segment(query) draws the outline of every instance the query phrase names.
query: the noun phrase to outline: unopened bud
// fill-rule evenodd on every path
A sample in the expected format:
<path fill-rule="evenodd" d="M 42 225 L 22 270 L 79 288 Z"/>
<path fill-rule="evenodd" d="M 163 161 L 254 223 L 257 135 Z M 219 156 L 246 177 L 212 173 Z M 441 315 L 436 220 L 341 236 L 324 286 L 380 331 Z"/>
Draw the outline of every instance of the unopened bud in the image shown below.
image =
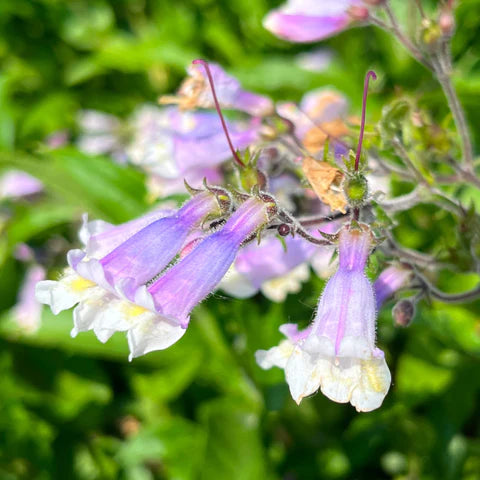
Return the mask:
<path fill-rule="evenodd" d="M 289 225 L 285 224 L 282 224 L 278 226 L 277 230 L 279 235 L 283 237 L 289 235 L 291 230 Z"/>
<path fill-rule="evenodd" d="M 348 12 L 350 16 L 353 20 L 360 21 L 364 21 L 368 19 L 369 15 L 369 11 L 367 7 L 359 6 L 351 6 Z"/>
<path fill-rule="evenodd" d="M 408 327 L 411 323 L 415 315 L 416 311 L 415 302 L 413 298 L 405 298 L 398 301 L 395 305 L 392 310 L 394 325 L 398 327 Z"/>
<path fill-rule="evenodd" d="M 430 20 L 426 19 L 422 23 L 422 27 L 423 27 L 422 31 L 421 38 L 425 46 L 432 48 L 434 47 L 442 36 L 442 32 L 439 25 Z"/>
<path fill-rule="evenodd" d="M 451 10 L 443 10 L 440 14 L 438 21 L 438 26 L 439 24 L 440 29 L 445 36 L 450 36 L 453 34 L 455 23 L 454 17 Z"/>
<path fill-rule="evenodd" d="M 368 184 L 366 179 L 362 174 L 358 174 L 347 177 L 347 178 L 344 184 L 344 191 L 347 198 L 348 202 L 351 207 L 358 207 L 362 206 L 367 197 L 368 191 Z"/>

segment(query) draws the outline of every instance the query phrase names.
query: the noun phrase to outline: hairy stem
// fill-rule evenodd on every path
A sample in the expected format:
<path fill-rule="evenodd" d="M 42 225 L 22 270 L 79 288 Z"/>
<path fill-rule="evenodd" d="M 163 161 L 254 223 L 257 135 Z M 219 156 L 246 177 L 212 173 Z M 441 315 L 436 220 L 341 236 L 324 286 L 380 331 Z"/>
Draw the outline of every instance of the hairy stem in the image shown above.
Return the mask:
<path fill-rule="evenodd" d="M 466 169 L 471 173 L 474 171 L 474 157 L 472 144 L 465 114 L 458 97 L 452 82 L 451 76 L 446 70 L 444 64 L 446 62 L 439 62 L 435 64 L 435 73 L 437 74 L 437 78 L 443 90 L 454 119 L 457 130 L 460 137 L 463 157 Z"/>
<path fill-rule="evenodd" d="M 465 292 L 460 293 L 456 294 L 449 294 L 442 291 L 428 281 L 425 276 L 424 276 L 416 270 L 415 274 L 417 278 L 432 297 L 442 301 L 446 303 L 461 303 L 469 301 L 473 301 L 480 298 L 480 285 L 478 285 L 474 288 Z"/>
<path fill-rule="evenodd" d="M 324 239 L 320 239 L 313 236 L 308 232 L 304 228 L 297 219 L 296 219 L 290 214 L 284 210 L 279 211 L 279 217 L 287 223 L 293 227 L 293 231 L 311 243 L 321 246 L 327 246 L 332 244 Z"/>
<path fill-rule="evenodd" d="M 403 33 L 389 4 L 386 0 L 384 6 L 385 11 L 390 21 L 390 25 L 387 24 L 380 19 L 374 16 L 369 17 L 369 21 L 373 24 L 390 33 L 393 33 L 401 44 L 409 51 L 416 60 L 430 70 L 434 70 L 431 63 L 414 43 Z"/>

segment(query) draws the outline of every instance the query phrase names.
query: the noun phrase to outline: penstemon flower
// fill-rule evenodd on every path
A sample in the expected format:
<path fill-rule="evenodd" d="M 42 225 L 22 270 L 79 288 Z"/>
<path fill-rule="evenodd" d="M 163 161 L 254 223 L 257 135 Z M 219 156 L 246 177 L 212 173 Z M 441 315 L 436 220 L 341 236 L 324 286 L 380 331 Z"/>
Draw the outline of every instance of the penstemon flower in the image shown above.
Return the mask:
<path fill-rule="evenodd" d="M 232 215 L 221 230 L 214 233 L 198 243 L 189 253 L 157 280 L 150 285 L 139 288 L 135 297 L 136 304 L 158 313 L 158 317 L 139 323 L 128 331 L 128 339 L 132 357 L 142 355 L 158 348 L 158 341 L 165 323 L 186 329 L 189 323 L 191 310 L 215 289 L 233 262 L 242 243 L 258 231 L 267 222 L 276 206 L 268 196 L 263 199 L 252 198 L 244 202 Z"/>
<path fill-rule="evenodd" d="M 278 9 L 271 11 L 265 18 L 263 22 L 264 27 L 279 37 L 294 42 L 312 42 L 325 39 L 346 29 L 356 20 L 365 20 L 368 16 L 368 10 L 361 0 L 290 0 Z"/>
<path fill-rule="evenodd" d="M 148 190 L 154 198 L 184 192 L 184 180 L 197 188 L 205 177 L 212 184 L 219 184 L 224 180 L 219 166 L 231 157 L 231 152 L 225 139 L 222 127 L 217 115 L 211 112 L 182 111 L 177 107 L 165 107 L 161 108 L 146 104 L 135 113 L 132 121 L 133 137 L 128 149 L 129 157 L 133 163 L 140 166 L 148 175 L 147 182 Z M 259 119 L 250 119 L 244 122 L 229 120 L 228 125 L 235 143 L 241 150 L 258 141 L 260 124 Z"/>
<path fill-rule="evenodd" d="M 104 342 L 116 331 L 128 331 L 128 339 L 131 353 L 130 359 L 154 350 L 167 348 L 183 336 L 188 325 L 190 310 L 214 289 L 230 266 L 241 244 L 268 221 L 270 212 L 274 205 L 269 196 L 265 201 L 255 198 L 245 201 L 232 215 L 221 230 L 196 243 L 192 250 L 154 282 L 139 286 L 141 278 L 145 278 L 144 274 L 118 282 L 116 290 L 111 288 L 97 269 L 100 262 L 93 263 L 95 268 L 89 267 L 90 278 L 80 275 L 71 267 L 58 282 L 48 281 L 38 283 L 36 294 L 39 301 L 49 304 L 55 314 L 78 303 L 74 311 L 74 326 L 72 337 L 82 331 L 93 330 L 99 339 Z M 149 235 L 143 232 L 156 222 L 153 222 L 114 250 L 123 248 L 126 256 L 120 255 L 119 263 L 127 262 L 126 268 L 130 273 L 139 269 L 133 260 L 141 257 L 147 262 L 143 268 L 162 270 L 161 266 L 152 255 L 156 254 L 160 263 L 166 256 L 158 250 L 173 251 L 172 242 L 180 242 L 170 236 L 162 238 L 165 243 L 156 248 Z M 192 207 L 192 202 L 201 198 L 206 202 L 206 191 L 196 195 L 186 206 Z M 138 249 L 150 250 L 146 257 L 142 254 L 128 258 L 135 253 L 134 243 Z M 81 262 L 76 264 L 69 255 L 70 266 L 78 268 Z M 85 265 L 94 260 L 90 259 Z"/>
<path fill-rule="evenodd" d="M 227 73 L 217 64 L 212 63 L 209 65 L 219 102 L 221 107 L 243 111 L 253 116 L 265 116 L 273 113 L 273 102 L 267 97 L 263 96 L 244 90 L 241 86 L 239 81 Z M 167 96 L 161 98 L 161 103 L 178 103 L 181 108 L 191 109 L 192 108 L 214 108 L 214 101 L 205 71 L 199 64 L 191 64 L 187 70 L 189 76 L 182 84 L 176 96 Z"/>
<path fill-rule="evenodd" d="M 258 350 L 255 355 L 258 365 L 264 369 L 268 369 L 274 366 L 284 369 L 290 356 L 295 348 L 295 344 L 304 339 L 310 334 L 312 327 L 311 325 L 299 331 L 297 324 L 282 324 L 278 330 L 286 337 L 278 345 L 273 347 L 268 350 Z M 377 310 L 399 289 L 405 286 L 412 279 L 412 271 L 406 264 L 394 264 L 383 270 L 373 285 L 375 296 Z M 320 257 L 328 259 L 330 257 L 322 252 Z M 323 269 L 316 273 L 318 274 L 322 273 Z"/>
<path fill-rule="evenodd" d="M 197 194 L 179 210 L 173 214 L 154 221 L 143 228 L 100 259 L 90 258 L 81 250 L 71 250 L 68 255 L 70 265 L 79 275 L 100 285 L 107 289 L 111 289 L 122 283 L 123 293 L 130 298 L 135 288 L 151 279 L 163 270 L 179 251 L 185 242 L 190 231 L 199 226 L 208 215 L 220 216 L 221 212 L 216 195 L 206 191 Z"/>
<path fill-rule="evenodd" d="M 9 170 L 0 177 L 0 199 L 7 198 L 13 198 L 13 199 L 30 196 L 38 193 L 43 190 L 43 184 L 36 178 L 22 171 L 16 170 Z"/>
<path fill-rule="evenodd" d="M 149 172 L 167 179 L 183 178 L 185 174 L 194 169 L 203 169 L 217 166 L 232 156 L 225 138 L 221 124 L 216 113 L 206 112 L 181 111 L 176 107 L 157 107 L 148 105 L 141 108 L 134 116 L 133 124 L 134 132 L 133 140 L 128 149 L 132 162 L 141 166 Z M 235 143 L 241 150 L 258 140 L 259 120 L 252 119 L 248 122 L 228 121 L 228 127 Z"/>
<path fill-rule="evenodd" d="M 36 295 L 40 302 L 50 305 L 52 312 L 56 314 L 94 295 L 102 297 L 108 293 L 115 298 L 121 290 L 122 295 L 131 296 L 139 285 L 146 282 L 162 271 L 175 256 L 181 248 L 191 230 L 196 227 L 210 214 L 220 214 L 220 209 L 216 194 L 208 191 L 199 193 L 186 203 L 178 212 L 165 216 L 165 211 L 158 210 L 125 224 L 110 228 L 103 222 L 84 223 L 80 232 L 81 239 L 86 243 L 85 250 L 71 250 L 67 257 L 69 266 L 59 281 L 46 280 L 37 284 Z M 228 197 L 222 197 L 220 201 L 228 201 Z"/>
<path fill-rule="evenodd" d="M 286 377 L 293 398 L 299 403 L 304 397 L 312 394 L 319 389 L 330 399 L 342 403 L 350 402 L 359 411 L 369 411 L 379 407 L 390 386 L 391 377 L 382 351 L 375 347 L 375 331 L 376 309 L 374 290 L 363 272 L 372 244 L 372 236 L 367 226 L 354 227 L 350 226 L 343 227 L 339 236 L 339 251 L 340 259 L 338 271 L 329 280 L 321 297 L 314 323 L 304 332 L 285 330 L 287 338 L 276 350 L 257 353 L 257 360 L 263 368 L 269 368 L 273 365 L 285 368 Z"/>

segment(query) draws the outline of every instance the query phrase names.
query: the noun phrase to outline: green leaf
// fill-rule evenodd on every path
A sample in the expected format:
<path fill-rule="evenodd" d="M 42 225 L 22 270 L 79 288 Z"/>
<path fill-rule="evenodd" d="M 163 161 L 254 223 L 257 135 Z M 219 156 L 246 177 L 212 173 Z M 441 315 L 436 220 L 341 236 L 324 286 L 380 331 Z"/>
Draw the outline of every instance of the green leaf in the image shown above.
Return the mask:
<path fill-rule="evenodd" d="M 44 183 L 47 190 L 53 194 L 63 203 L 74 205 L 80 210 L 87 211 L 100 218 L 115 222 L 126 221 L 144 212 L 147 208 L 145 187 L 142 174 L 129 167 L 121 166 L 104 157 L 95 157 L 84 154 L 73 148 L 65 148 L 37 157 L 25 155 L 0 153 L 0 165 L 4 167 L 15 167 L 33 175 Z"/>
<path fill-rule="evenodd" d="M 246 408 L 233 398 L 221 398 L 202 405 L 198 414 L 208 433 L 207 443 L 203 454 L 204 462 L 201 469 L 200 479 L 205 480 L 215 478 L 222 478 L 234 480 L 254 480 L 271 478 L 267 473 L 265 457 L 260 438 L 259 424 L 259 418 L 257 414 Z"/>

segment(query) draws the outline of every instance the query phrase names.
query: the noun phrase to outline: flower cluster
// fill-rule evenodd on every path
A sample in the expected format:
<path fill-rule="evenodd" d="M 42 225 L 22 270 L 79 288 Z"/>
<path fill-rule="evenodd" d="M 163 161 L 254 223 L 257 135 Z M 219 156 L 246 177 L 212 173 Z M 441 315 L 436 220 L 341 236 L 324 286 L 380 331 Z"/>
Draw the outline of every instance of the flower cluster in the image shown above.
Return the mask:
<path fill-rule="evenodd" d="M 156 350 L 167 348 L 183 336 L 188 325 L 191 310 L 216 287 L 232 263 L 241 244 L 265 224 L 275 206 L 269 197 L 253 197 L 245 201 L 233 212 L 220 230 L 206 236 L 201 225 L 206 221 L 229 213 L 230 199 L 222 189 L 211 188 L 205 191 L 197 193 L 179 210 L 172 212 L 157 210 L 138 219 L 116 227 L 100 222 L 85 223 L 79 235 L 85 244 L 84 250 L 71 250 L 68 255 L 69 266 L 58 281 L 47 280 L 37 283 L 36 294 L 38 301 L 49 305 L 55 314 L 75 305 L 73 336 L 83 331 L 93 330 L 99 339 L 105 343 L 115 331 L 126 331 L 132 358 Z"/>
<path fill-rule="evenodd" d="M 299 105 L 281 102 L 275 105 L 269 98 L 244 90 L 238 81 L 217 66 L 198 60 L 188 70 L 188 76 L 176 94 L 160 98 L 161 107 L 142 106 L 127 123 L 98 112 L 86 112 L 81 119 L 83 130 L 77 145 L 92 153 L 109 153 L 118 161 L 127 161 L 147 172 L 151 195 L 155 198 L 188 190 L 192 197 L 180 208 L 173 210 L 158 208 L 135 220 L 116 226 L 98 220 L 89 222 L 86 216 L 79 235 L 84 247 L 67 252 L 68 266 L 58 280 L 38 281 L 35 298 L 51 307 L 54 314 L 74 306 L 72 336 L 90 329 L 104 343 L 117 331 L 126 332 L 131 358 L 171 346 L 185 334 L 193 308 L 217 288 L 237 298 L 248 298 L 260 292 L 274 302 L 283 302 L 289 294 L 297 294 L 313 270 L 324 279 L 332 275 L 323 291 L 313 325 L 300 331 L 295 323 L 283 325 L 280 330 L 287 338 L 278 346 L 256 354 L 261 368 L 283 367 L 293 398 L 298 402 L 319 389 L 335 402 L 350 402 L 360 411 L 370 411 L 381 404 L 390 384 L 390 374 L 382 351 L 375 347 L 376 312 L 379 305 L 412 278 L 403 265 L 391 265 L 380 276 L 373 288 L 364 273 L 365 265 L 376 240 L 369 226 L 359 222 L 359 209 L 368 196 L 365 190 L 355 204 L 343 183 L 365 178 L 364 168 L 349 161 L 350 123 L 358 123 L 349 117 L 347 100 L 333 89 L 318 89 L 307 93 Z M 236 110 L 235 120 L 224 120 L 220 108 Z M 386 195 L 389 185 L 376 182 Z M 207 182 L 224 185 L 229 187 L 210 187 Z M 233 146 L 246 152 L 242 156 Z M 375 185 L 374 175 L 367 178 Z M 334 253 L 338 245 L 339 261 Z"/>

